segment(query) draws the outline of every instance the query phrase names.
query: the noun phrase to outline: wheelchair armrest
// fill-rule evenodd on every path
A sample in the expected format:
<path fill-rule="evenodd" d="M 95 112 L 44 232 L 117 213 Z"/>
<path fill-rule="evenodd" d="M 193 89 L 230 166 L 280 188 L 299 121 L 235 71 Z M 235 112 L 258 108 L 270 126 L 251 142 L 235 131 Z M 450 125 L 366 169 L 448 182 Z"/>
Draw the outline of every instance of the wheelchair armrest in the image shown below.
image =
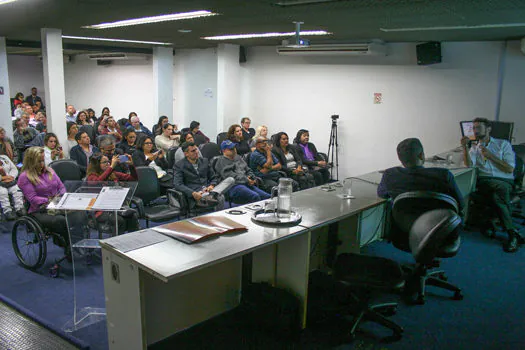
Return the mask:
<path fill-rule="evenodd" d="M 141 218 L 145 217 L 144 203 L 143 203 L 142 199 L 134 196 L 131 199 L 131 205 L 135 205 L 136 208 L 138 212 L 139 217 Z"/>

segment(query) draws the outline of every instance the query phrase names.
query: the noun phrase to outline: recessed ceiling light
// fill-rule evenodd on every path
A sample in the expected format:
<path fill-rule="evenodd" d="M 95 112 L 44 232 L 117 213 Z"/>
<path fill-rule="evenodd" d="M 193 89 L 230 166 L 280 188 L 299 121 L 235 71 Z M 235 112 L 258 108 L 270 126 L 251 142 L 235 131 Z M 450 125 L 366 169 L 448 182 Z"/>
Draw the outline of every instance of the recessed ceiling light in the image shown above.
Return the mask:
<path fill-rule="evenodd" d="M 306 5 L 317 4 L 324 3 L 335 2 L 344 1 L 342 0 L 288 0 L 290 1 L 285 0 L 284 1 L 280 1 L 275 3 L 275 5 L 283 7 L 295 6 Z"/>
<path fill-rule="evenodd" d="M 1 5 L 9 3 L 16 1 L 18 0 L 0 0 L 0 5 Z"/>
<path fill-rule="evenodd" d="M 189 33 L 193 31 L 190 29 L 179 29 L 178 32 L 183 33 Z"/>
<path fill-rule="evenodd" d="M 158 45 L 173 45 L 170 43 L 157 42 L 149 41 L 127 40 L 123 39 L 98 38 L 94 37 L 85 37 L 71 36 L 67 36 L 63 35 L 62 38 L 65 39 L 85 40 L 98 41 L 118 42 L 131 43 L 145 44 Z"/>
<path fill-rule="evenodd" d="M 424 27 L 402 28 L 380 28 L 381 31 L 386 32 L 396 32 L 419 31 L 426 31 L 449 30 L 453 30 L 476 29 L 483 29 L 500 28 L 521 27 L 525 27 L 525 23 L 509 23 L 507 24 L 492 24 L 476 25 L 468 26 L 470 25 L 460 26 L 444 26 Z"/>
<path fill-rule="evenodd" d="M 203 37 L 200 39 L 211 40 L 225 40 L 242 39 L 259 38 L 282 37 L 286 37 L 293 36 L 297 34 L 296 32 L 272 32 L 268 33 L 261 33 L 243 34 L 225 35 L 217 36 Z M 331 35 L 332 33 L 321 30 L 317 30 L 313 31 L 301 31 L 300 35 L 304 36 L 325 35 Z"/>
<path fill-rule="evenodd" d="M 131 19 L 113 22 L 103 23 L 94 25 L 84 26 L 81 28 L 96 29 L 103 29 L 144 24 L 188 19 L 211 16 L 217 15 L 218 14 L 209 11 L 203 10 L 195 11 L 183 13 L 178 13 L 163 15 Z"/>

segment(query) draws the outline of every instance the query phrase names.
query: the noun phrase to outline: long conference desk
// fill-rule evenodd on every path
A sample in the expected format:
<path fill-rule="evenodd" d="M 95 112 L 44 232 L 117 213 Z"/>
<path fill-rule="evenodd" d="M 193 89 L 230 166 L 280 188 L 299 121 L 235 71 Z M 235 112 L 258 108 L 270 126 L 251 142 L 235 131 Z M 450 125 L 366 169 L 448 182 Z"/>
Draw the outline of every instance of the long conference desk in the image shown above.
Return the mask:
<path fill-rule="evenodd" d="M 318 187 L 294 193 L 292 197 L 292 208 L 303 216 L 298 226 L 277 228 L 262 226 L 251 221 L 252 211 L 245 206 L 237 207 L 245 214 L 235 215 L 229 213 L 229 209 L 207 215 L 223 215 L 246 226 L 248 231 L 240 234 L 223 236 L 192 245 L 185 244 L 149 229 L 139 231 L 101 241 L 103 257 L 103 270 L 109 344 L 110 349 L 143 349 L 180 331 L 234 308 L 239 304 L 242 284 L 243 256 L 251 255 L 251 282 L 265 281 L 291 291 L 302 301 L 303 326 L 306 319 L 306 306 L 309 271 L 326 266 L 326 252 L 328 231 L 336 229 L 338 233 L 337 254 L 343 252 L 359 252 L 361 246 L 382 238 L 386 211 L 386 200 L 377 197 L 376 190 L 381 177 L 380 171 L 354 177 L 352 190 L 355 199 L 343 199 L 338 196 L 342 191 L 341 187 L 334 186 L 334 191 L 325 191 Z M 463 195 L 468 196 L 474 187 L 476 175 L 474 169 L 457 167 L 446 165 L 452 172 Z"/>

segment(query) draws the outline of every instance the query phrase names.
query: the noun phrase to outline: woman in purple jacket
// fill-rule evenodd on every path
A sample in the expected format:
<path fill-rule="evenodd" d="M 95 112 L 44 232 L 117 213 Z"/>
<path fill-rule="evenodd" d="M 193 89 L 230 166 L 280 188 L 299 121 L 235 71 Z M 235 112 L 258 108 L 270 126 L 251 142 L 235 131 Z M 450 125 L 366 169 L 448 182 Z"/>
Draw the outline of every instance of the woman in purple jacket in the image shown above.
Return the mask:
<path fill-rule="evenodd" d="M 59 234 L 69 247 L 68 230 L 65 216 L 57 213 L 53 215 L 48 214 L 46 207 L 53 199 L 64 194 L 66 190 L 58 175 L 52 169 L 45 166 L 44 153 L 44 148 L 40 147 L 30 147 L 25 153 L 22 171 L 18 179 L 18 185 L 30 205 L 28 212 L 44 227 L 50 231 Z M 70 249 L 66 249 L 67 254 Z"/>

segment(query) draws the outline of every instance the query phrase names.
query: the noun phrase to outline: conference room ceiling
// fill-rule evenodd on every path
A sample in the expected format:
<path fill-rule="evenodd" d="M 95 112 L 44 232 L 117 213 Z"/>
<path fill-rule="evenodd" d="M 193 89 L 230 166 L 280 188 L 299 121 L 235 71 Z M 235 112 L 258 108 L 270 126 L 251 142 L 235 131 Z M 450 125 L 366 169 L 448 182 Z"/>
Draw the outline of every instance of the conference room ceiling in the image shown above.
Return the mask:
<path fill-rule="evenodd" d="M 269 32 L 294 32 L 294 21 L 303 21 L 302 30 L 325 30 L 334 34 L 327 36 L 310 36 L 311 44 L 332 42 L 339 43 L 363 42 L 377 39 L 387 42 L 459 41 L 511 40 L 525 37 L 525 0 L 458 0 L 454 1 L 430 0 L 340 0 L 284 7 L 275 4 L 281 0 L 177 0 L 20 0 L 0 6 L 0 36 L 4 36 L 9 40 L 40 41 L 40 28 L 61 28 L 64 35 L 97 37 L 166 42 L 172 43 L 174 48 L 202 48 L 215 46 L 219 42 L 204 40 L 200 37 L 230 34 Z M 84 26 L 133 18 L 207 9 L 220 14 L 216 16 L 100 30 L 80 28 Z M 283 38 L 267 38 L 223 41 L 247 46 L 279 45 Z M 460 26 L 485 26 L 485 28 L 417 30 L 413 28 L 446 27 L 455 27 Z M 76 43 L 110 46 L 116 43 L 92 42 L 64 39 L 64 43 Z M 117 43 L 121 47 L 147 47 L 149 45 Z M 411 30 L 385 32 L 379 28 L 396 29 L 404 28 Z M 182 33 L 178 30 L 192 30 L 188 33 Z M 9 48 L 9 53 L 15 52 L 13 48 Z M 487 29 L 487 25 L 498 25 Z M 19 47 L 18 52 L 24 51 Z"/>

